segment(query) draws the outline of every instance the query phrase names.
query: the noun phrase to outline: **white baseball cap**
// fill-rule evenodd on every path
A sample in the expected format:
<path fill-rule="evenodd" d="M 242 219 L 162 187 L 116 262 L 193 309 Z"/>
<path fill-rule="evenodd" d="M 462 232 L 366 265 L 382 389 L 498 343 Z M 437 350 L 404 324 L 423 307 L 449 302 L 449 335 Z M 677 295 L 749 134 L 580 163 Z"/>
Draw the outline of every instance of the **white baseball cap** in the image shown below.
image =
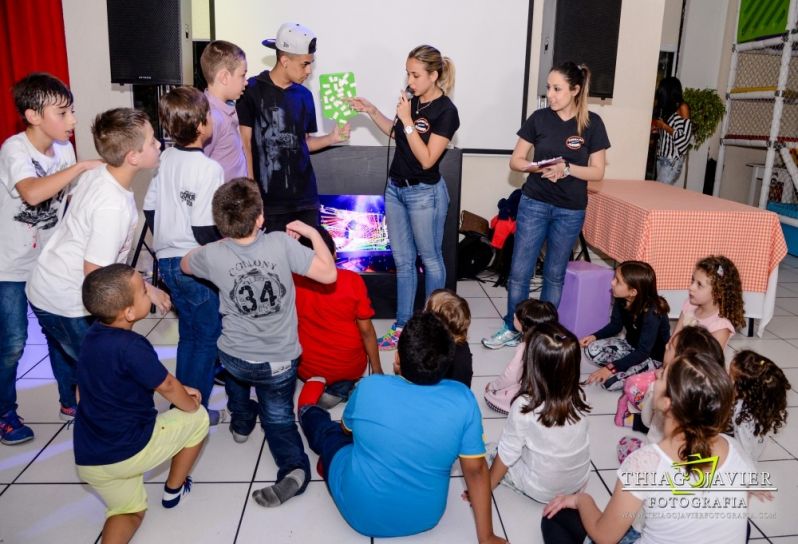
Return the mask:
<path fill-rule="evenodd" d="M 297 54 L 314 54 L 316 50 L 316 36 L 310 29 L 298 23 L 285 23 L 279 28 L 276 38 L 263 40 L 262 44 L 267 47 L 288 53 Z"/>

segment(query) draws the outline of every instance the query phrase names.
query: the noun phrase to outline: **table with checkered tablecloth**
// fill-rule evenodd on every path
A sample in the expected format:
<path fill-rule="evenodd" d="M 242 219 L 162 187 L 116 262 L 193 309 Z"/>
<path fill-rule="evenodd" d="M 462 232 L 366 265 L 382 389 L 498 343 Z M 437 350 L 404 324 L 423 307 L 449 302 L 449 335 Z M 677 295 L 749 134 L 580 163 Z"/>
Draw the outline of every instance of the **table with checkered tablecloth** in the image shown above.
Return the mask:
<path fill-rule="evenodd" d="M 670 303 L 672 317 L 676 317 L 686 297 L 695 263 L 707 255 L 724 255 L 734 262 L 740 273 L 744 295 L 746 317 L 760 319 L 757 331 L 760 337 L 773 314 L 779 262 L 786 256 L 787 249 L 777 215 L 765 210 L 652 181 L 624 180 L 606 180 L 588 183 L 588 203 L 584 228 L 584 235 L 588 243 L 616 261 L 641 260 L 651 264 L 657 275 L 658 290 Z"/>

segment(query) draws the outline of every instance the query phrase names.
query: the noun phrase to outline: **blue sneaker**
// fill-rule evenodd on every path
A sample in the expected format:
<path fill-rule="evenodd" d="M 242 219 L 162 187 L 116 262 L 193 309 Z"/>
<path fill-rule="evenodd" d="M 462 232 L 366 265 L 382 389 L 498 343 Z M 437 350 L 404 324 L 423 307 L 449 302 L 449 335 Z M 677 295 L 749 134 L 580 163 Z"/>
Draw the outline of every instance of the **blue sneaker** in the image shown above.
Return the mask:
<path fill-rule="evenodd" d="M 0 417 L 0 442 L 7 445 L 14 445 L 23 443 L 34 439 L 34 435 L 32 429 L 23 423 L 23 419 L 18 416 L 14 410 L 11 410 Z"/>
<path fill-rule="evenodd" d="M 520 341 L 521 335 L 520 333 L 507 328 L 506 323 L 498 332 L 487 338 L 483 338 L 481 341 L 484 347 L 491 349 L 498 349 L 504 347 L 514 347 L 518 345 Z"/>

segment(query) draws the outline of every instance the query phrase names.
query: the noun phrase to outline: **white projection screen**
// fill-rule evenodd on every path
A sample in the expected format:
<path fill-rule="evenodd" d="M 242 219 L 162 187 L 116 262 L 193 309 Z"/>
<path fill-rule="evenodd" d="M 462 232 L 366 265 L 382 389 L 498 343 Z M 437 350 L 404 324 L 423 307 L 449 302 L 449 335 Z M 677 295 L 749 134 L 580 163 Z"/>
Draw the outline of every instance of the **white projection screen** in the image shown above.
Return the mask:
<path fill-rule="evenodd" d="M 491 153 L 512 150 L 522 120 L 528 25 L 530 17 L 531 0 L 412 0 L 404 2 L 387 2 L 379 0 L 216 0 L 215 5 L 215 38 L 235 42 L 246 51 L 249 77 L 275 64 L 274 52 L 260 44 L 263 39 L 274 37 L 282 22 L 298 22 L 313 30 L 318 39 L 313 74 L 305 84 L 314 92 L 320 132 L 332 130 L 332 122 L 321 117 L 318 90 L 319 74 L 349 71 L 354 72 L 359 95 L 369 98 L 385 115 L 393 116 L 400 91 L 405 87 L 405 62 L 407 53 L 415 46 L 426 43 L 433 45 L 455 62 L 456 84 L 451 97 L 458 108 L 461 124 L 452 144 L 467 151 Z M 364 113 L 351 121 L 353 145 L 385 145 L 387 140 Z"/>

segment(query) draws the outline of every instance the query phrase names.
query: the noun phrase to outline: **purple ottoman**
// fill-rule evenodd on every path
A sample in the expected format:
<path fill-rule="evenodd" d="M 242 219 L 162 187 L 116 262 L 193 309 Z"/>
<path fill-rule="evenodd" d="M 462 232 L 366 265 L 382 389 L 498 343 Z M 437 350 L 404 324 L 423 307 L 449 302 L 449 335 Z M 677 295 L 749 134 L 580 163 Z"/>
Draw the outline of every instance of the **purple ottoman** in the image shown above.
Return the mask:
<path fill-rule="evenodd" d="M 614 276 L 613 269 L 583 261 L 571 261 L 567 266 L 562 295 L 558 310 L 560 323 L 580 338 L 593 333 L 606 325 L 609 321 L 611 309 L 611 282 Z"/>

